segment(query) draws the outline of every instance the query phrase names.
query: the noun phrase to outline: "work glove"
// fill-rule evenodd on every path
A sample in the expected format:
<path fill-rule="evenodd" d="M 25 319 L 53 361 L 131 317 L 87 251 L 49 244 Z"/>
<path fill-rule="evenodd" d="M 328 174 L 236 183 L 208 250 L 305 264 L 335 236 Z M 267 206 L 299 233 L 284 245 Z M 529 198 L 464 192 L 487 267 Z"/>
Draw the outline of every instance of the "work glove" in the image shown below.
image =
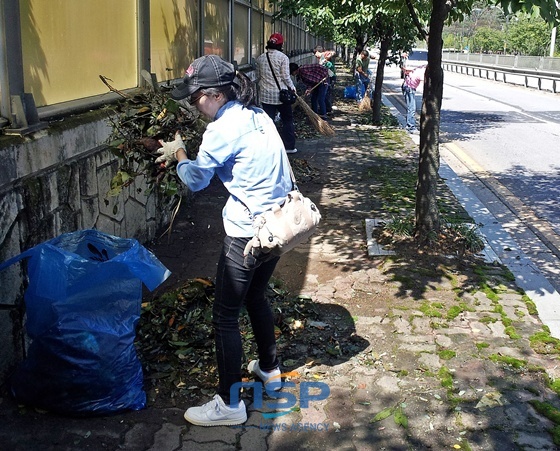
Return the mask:
<path fill-rule="evenodd" d="M 183 141 L 179 132 L 177 130 L 174 141 L 166 142 L 160 139 L 159 142 L 163 146 L 156 151 L 160 155 L 155 161 L 155 163 L 165 163 L 165 166 L 168 167 L 173 163 L 177 161 L 176 152 L 181 149 L 185 150 L 185 146 Z"/>

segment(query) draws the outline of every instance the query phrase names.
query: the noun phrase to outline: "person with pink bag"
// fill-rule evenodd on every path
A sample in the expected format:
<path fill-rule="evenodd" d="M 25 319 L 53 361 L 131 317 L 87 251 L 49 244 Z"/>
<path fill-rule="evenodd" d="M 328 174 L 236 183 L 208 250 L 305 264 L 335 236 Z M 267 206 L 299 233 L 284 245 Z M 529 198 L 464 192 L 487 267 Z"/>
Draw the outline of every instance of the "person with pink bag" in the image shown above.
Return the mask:
<path fill-rule="evenodd" d="M 402 85 L 402 91 L 405 98 L 407 108 L 406 125 L 406 129 L 410 134 L 418 133 L 416 126 L 416 101 L 415 96 L 416 90 L 424 78 L 424 74 L 426 66 L 425 64 L 414 69 L 404 69 L 404 81 Z"/>

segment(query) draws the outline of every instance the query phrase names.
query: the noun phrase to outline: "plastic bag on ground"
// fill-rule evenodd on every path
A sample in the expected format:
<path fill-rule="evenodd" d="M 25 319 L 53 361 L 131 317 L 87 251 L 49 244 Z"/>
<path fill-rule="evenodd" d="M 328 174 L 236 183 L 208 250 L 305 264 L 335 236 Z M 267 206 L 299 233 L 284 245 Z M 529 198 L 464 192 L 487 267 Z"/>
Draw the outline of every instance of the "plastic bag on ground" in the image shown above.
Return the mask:
<path fill-rule="evenodd" d="M 126 410 L 139 410 L 145 407 L 146 397 L 143 387 L 143 373 L 134 345 L 136 327 L 140 317 L 143 283 L 152 291 L 171 274 L 152 253 L 139 244 L 137 240 L 120 238 L 94 230 L 84 230 L 63 235 L 34 247 L 0 265 L 0 270 L 22 259 L 27 259 L 29 285 L 24 295 L 27 315 L 26 330 L 32 340 L 26 357 L 10 379 L 12 391 L 18 402 L 61 413 L 83 414 L 94 413 L 98 414 Z"/>

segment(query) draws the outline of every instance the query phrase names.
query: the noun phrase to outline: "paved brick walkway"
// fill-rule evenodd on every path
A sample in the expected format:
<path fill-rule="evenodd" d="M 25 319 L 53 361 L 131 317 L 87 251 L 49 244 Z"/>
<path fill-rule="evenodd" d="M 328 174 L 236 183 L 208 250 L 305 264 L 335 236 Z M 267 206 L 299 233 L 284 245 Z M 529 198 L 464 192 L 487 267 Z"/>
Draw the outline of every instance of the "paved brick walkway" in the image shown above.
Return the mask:
<path fill-rule="evenodd" d="M 557 395 L 547 386 L 547 378 L 560 378 L 556 354 L 535 354 L 528 339 L 543 328 L 537 316 L 531 314 L 524 299 L 500 267 L 487 269 L 488 283 L 498 291 L 497 299 L 461 278 L 461 274 L 447 274 L 427 281 L 422 293 L 411 292 L 402 278 L 396 277 L 404 263 L 367 257 L 363 221 L 371 215 L 370 195 L 371 183 L 363 173 L 376 157 L 375 147 L 384 148 L 383 140 L 372 143 L 369 129 L 356 127 L 344 119 L 336 120 L 337 137 L 298 142 L 299 156 L 320 167 L 327 180 L 302 184 L 301 189 L 317 201 L 325 217 L 320 231 L 313 239 L 282 259 L 276 276 L 285 278 L 289 288 L 335 310 L 341 321 L 328 325 L 335 340 L 342 324 L 355 328 L 356 349 L 347 344 L 337 363 L 297 366 L 299 384 L 286 390 L 298 400 L 302 382 L 318 382 L 328 385 L 331 394 L 325 399 L 311 401 L 308 407 L 272 419 L 266 418 L 268 398 L 260 410 L 249 404 L 249 420 L 243 427 L 204 428 L 188 425 L 183 419 L 184 406 L 164 409 L 147 408 L 141 411 L 96 418 L 67 418 L 19 407 L 7 396 L 0 400 L 0 449 L 13 450 L 252 450 L 334 449 L 339 450 L 519 450 L 558 449 L 549 431 L 555 425 L 534 409 L 532 400 L 560 407 Z M 154 251 L 165 262 L 186 257 L 190 244 L 187 238 L 175 252 L 155 246 Z M 459 304 L 466 306 L 456 317 L 436 316 L 439 307 Z M 410 155 L 412 146 L 403 132 L 403 157 Z M 223 201 L 213 202 L 206 197 L 205 208 L 220 208 Z M 414 261 L 405 268 L 411 277 L 423 277 L 414 271 Z M 313 356 L 313 351 L 302 346 L 302 357 Z M 384 412 L 387 418 L 372 423 L 373 418 Z M 520 338 L 510 338 L 512 326 Z"/>

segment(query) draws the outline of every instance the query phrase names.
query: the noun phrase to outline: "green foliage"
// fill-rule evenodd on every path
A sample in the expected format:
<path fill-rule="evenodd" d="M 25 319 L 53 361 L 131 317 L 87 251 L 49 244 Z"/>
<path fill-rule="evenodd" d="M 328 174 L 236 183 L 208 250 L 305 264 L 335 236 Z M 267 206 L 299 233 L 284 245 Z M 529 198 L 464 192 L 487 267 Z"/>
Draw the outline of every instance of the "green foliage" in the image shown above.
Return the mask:
<path fill-rule="evenodd" d="M 399 237 L 412 237 L 414 230 L 414 218 L 410 217 L 403 218 L 401 217 L 394 217 L 386 223 L 384 229 L 392 235 Z"/>
<path fill-rule="evenodd" d="M 493 0 L 493 3 L 499 4 L 506 14 L 521 12 L 529 14 L 533 17 L 540 17 L 550 24 L 555 24 L 560 25 L 560 8 L 558 8 L 556 0 Z"/>
<path fill-rule="evenodd" d="M 473 224 L 463 223 L 450 223 L 445 226 L 446 229 L 453 232 L 453 235 L 456 236 L 456 239 L 463 242 L 465 246 L 465 248 L 474 253 L 480 252 L 484 249 L 485 245 L 482 239 L 479 231 L 477 226 Z"/>
<path fill-rule="evenodd" d="M 508 50 L 525 55 L 538 56 L 548 55 L 550 43 L 551 26 L 541 19 L 521 18 L 510 24 L 507 34 Z"/>
<path fill-rule="evenodd" d="M 392 416 L 395 423 L 396 424 L 406 429 L 408 428 L 408 417 L 404 414 L 404 409 L 407 405 L 403 402 L 398 404 L 395 406 L 386 408 L 376 414 L 372 420 L 370 420 L 370 423 L 375 423 L 383 420 Z"/>
<path fill-rule="evenodd" d="M 444 29 L 444 48 L 454 48 L 458 50 L 463 50 L 468 46 L 471 52 L 497 52 L 518 53 L 525 55 L 541 56 L 548 54 L 552 24 L 541 15 L 542 11 L 532 10 L 530 14 L 526 13 L 523 8 L 514 8 L 506 11 L 483 2 L 475 2 L 469 13 Z M 530 1 L 526 3 L 529 9 L 534 2 Z"/>
<path fill-rule="evenodd" d="M 174 167 L 167 168 L 163 165 L 156 164 L 155 159 L 160 155 L 156 152 L 161 146 L 159 140 L 169 141 L 173 139 L 176 131 L 180 132 L 186 145 L 187 153 L 190 158 L 195 158 L 197 153 L 206 124 L 199 117 L 197 112 L 189 106 L 181 106 L 162 92 L 147 91 L 133 97 L 127 97 L 110 113 L 109 120 L 112 130 L 107 142 L 111 152 L 119 158 L 119 169 L 111 181 L 106 197 L 118 196 L 124 188 L 131 186 L 140 176 L 148 187 L 146 194 L 155 192 L 169 198 L 171 204 L 179 194 L 180 181 Z"/>
<path fill-rule="evenodd" d="M 472 39 L 472 52 L 485 53 L 487 52 L 496 53 L 503 51 L 506 38 L 505 32 L 501 30 L 493 29 L 489 27 L 483 27 L 476 29 Z"/>

